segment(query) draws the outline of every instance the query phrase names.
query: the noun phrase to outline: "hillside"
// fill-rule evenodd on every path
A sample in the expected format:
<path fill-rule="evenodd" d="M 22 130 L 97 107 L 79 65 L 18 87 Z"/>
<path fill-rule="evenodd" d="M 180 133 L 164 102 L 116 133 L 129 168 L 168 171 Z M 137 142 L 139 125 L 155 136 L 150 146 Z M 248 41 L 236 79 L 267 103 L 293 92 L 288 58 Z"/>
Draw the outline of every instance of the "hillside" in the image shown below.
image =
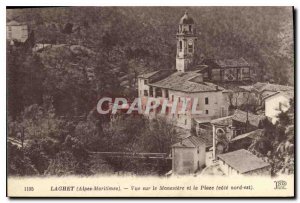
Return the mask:
<path fill-rule="evenodd" d="M 23 45 L 7 46 L 6 66 L 7 74 L 7 135 L 9 139 L 8 154 L 8 174 L 13 175 L 72 175 L 76 174 L 87 175 L 102 173 L 134 172 L 138 174 L 165 174 L 168 168 L 164 163 L 158 162 L 150 167 L 134 159 L 121 161 L 110 159 L 97 162 L 89 155 L 90 151 L 108 152 L 113 151 L 136 153 L 142 152 L 151 153 L 169 153 L 171 145 L 177 142 L 178 135 L 173 125 L 165 120 L 123 115 L 112 120 L 110 115 L 99 114 L 96 110 L 97 102 L 104 97 L 123 97 L 131 99 L 137 96 L 136 79 L 139 74 L 155 70 L 175 68 L 176 40 L 176 32 L 179 20 L 187 8 L 196 23 L 198 34 L 196 57 L 199 61 L 203 58 L 244 58 L 260 71 L 259 81 L 266 81 L 294 85 L 294 64 L 292 8 L 266 7 L 188 7 L 64 7 L 62 8 L 7 9 L 7 19 L 25 22 L 34 34 L 34 48 Z M 274 131 L 269 133 L 270 137 L 286 135 L 271 126 Z M 262 141 L 258 140 L 253 147 L 254 150 L 259 149 Z M 291 132 L 289 139 L 294 139 Z"/>
<path fill-rule="evenodd" d="M 8 11 L 8 18 L 21 20 L 30 24 L 35 33 L 37 42 L 45 42 L 69 44 L 80 44 L 92 49 L 97 52 L 104 52 L 114 65 L 126 64 L 130 63 L 139 68 L 139 72 L 148 71 L 165 68 L 174 68 L 176 47 L 175 35 L 178 21 L 187 8 L 197 25 L 198 35 L 197 53 L 198 57 L 203 56 L 207 58 L 230 58 L 243 57 L 260 69 L 265 77 L 260 79 L 286 84 L 293 84 L 293 73 L 294 69 L 293 54 L 293 28 L 292 7 L 281 8 L 271 7 L 193 7 L 189 8 L 179 7 L 107 7 L 103 8 L 97 7 L 72 7 L 68 8 L 25 9 Z M 72 24 L 72 29 L 68 30 L 68 25 Z"/>

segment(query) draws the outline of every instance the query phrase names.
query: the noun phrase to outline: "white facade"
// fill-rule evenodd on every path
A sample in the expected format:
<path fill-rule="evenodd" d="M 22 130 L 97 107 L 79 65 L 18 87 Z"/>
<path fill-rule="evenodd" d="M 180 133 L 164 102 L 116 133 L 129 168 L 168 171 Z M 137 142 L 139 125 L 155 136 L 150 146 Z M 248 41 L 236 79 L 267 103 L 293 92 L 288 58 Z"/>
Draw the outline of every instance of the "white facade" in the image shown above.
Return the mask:
<path fill-rule="evenodd" d="M 226 175 L 230 175 L 228 176 L 233 175 L 239 175 L 240 173 L 235 169 L 229 165 L 224 162 L 226 161 L 220 160 L 219 161 L 219 166 L 224 173 Z"/>
<path fill-rule="evenodd" d="M 203 168 L 204 167 L 206 162 L 206 158 L 205 145 L 197 147 L 193 148 L 175 147 L 172 148 L 172 170 L 174 174 L 190 174 L 195 172 L 199 169 Z"/>
<path fill-rule="evenodd" d="M 226 96 L 220 91 L 203 92 L 193 93 L 189 93 L 172 90 L 162 89 L 162 96 L 157 96 L 150 92 L 150 87 L 144 82 L 148 79 L 139 78 L 138 82 L 140 87 L 138 89 L 139 93 L 139 97 L 142 98 L 143 110 L 145 110 L 145 105 L 148 98 L 151 97 L 168 99 L 170 101 L 174 101 L 178 100 L 180 104 L 187 98 L 193 100 L 196 98 L 198 99 L 198 103 L 196 109 L 201 114 L 196 114 L 192 115 L 191 110 L 187 110 L 185 114 L 170 114 L 166 116 L 174 121 L 175 121 L 175 125 L 187 129 L 192 129 L 192 119 L 197 117 L 197 120 L 209 120 L 221 117 L 228 116 L 228 103 L 224 101 Z M 161 89 L 160 87 L 156 89 Z"/>
<path fill-rule="evenodd" d="M 167 99 L 169 102 L 178 101 L 180 106 L 187 99 L 189 99 L 193 102 L 196 97 L 198 99 L 198 103 L 196 109 L 199 114 L 191 114 L 191 108 L 184 113 L 169 114 L 167 117 L 174 121 L 177 126 L 188 129 L 192 129 L 193 118 L 197 118 L 197 120 L 205 120 L 205 121 L 229 115 L 228 114 L 228 108 L 229 104 L 225 102 L 226 96 L 218 86 L 213 84 L 203 84 L 203 78 L 202 74 L 189 70 L 188 66 L 192 65 L 195 49 L 195 43 L 197 39 L 194 21 L 186 12 L 180 21 L 177 34 L 177 43 L 176 66 L 177 72 L 169 76 L 165 75 L 167 77 L 161 77 L 162 80 L 170 77 L 171 79 L 169 83 L 173 84 L 177 84 L 175 88 L 167 82 L 167 85 L 155 85 L 155 82 L 159 82 L 158 78 L 163 75 L 158 71 L 155 71 L 151 73 L 140 76 L 138 80 L 138 95 L 142 100 L 143 110 L 145 109 L 145 105 L 149 97 Z M 189 86 L 194 87 L 198 85 L 202 87 L 187 90 Z M 190 83 L 185 83 L 186 80 Z M 185 86 L 186 88 L 180 88 Z M 182 85 L 181 87 L 177 86 Z"/>
<path fill-rule="evenodd" d="M 177 34 L 177 46 L 176 63 L 176 67 L 177 71 L 182 72 L 184 72 L 188 70 L 193 62 L 193 60 L 195 49 L 195 42 L 197 38 L 195 34 L 195 27 L 194 22 L 192 18 L 188 16 L 187 12 L 186 12 L 180 21 Z"/>
<path fill-rule="evenodd" d="M 20 42 L 25 42 L 28 38 L 28 26 L 25 24 L 20 24 L 18 25 L 7 25 L 6 28 L 6 32 L 7 40 L 16 40 Z"/>
<path fill-rule="evenodd" d="M 138 94 L 140 98 L 144 96 L 148 96 L 149 94 L 149 90 L 148 79 L 140 78 L 138 78 Z"/>
<path fill-rule="evenodd" d="M 287 96 L 283 93 L 277 93 L 277 94 L 270 96 L 269 97 L 265 99 L 265 115 L 270 118 L 272 119 L 272 123 L 277 123 L 275 122 L 279 120 L 278 119 L 277 117 L 280 112 L 286 112 L 290 107 L 290 97 Z"/>

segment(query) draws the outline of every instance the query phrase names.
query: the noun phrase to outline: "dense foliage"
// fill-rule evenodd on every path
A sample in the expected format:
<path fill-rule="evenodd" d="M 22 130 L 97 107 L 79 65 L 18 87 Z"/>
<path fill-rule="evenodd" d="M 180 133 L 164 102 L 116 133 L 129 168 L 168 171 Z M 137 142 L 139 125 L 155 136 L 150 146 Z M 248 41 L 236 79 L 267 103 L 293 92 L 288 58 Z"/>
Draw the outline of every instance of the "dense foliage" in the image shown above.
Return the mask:
<path fill-rule="evenodd" d="M 285 112 L 281 112 L 278 116 L 278 121 L 273 125 L 268 119 L 263 123 L 264 133 L 254 139 L 252 143 L 249 147 L 250 151 L 255 154 L 266 159 L 266 161 L 270 163 L 272 168 L 272 175 L 285 174 L 294 174 L 294 168 L 295 164 L 294 160 L 295 156 L 295 143 L 294 120 L 294 102 L 293 98 L 290 102 L 290 109 Z"/>
<path fill-rule="evenodd" d="M 150 122 L 140 118 L 124 118 L 116 120 L 117 125 L 112 127 L 108 116 L 97 114 L 95 109 L 98 99 L 105 96 L 133 98 L 137 95 L 136 80 L 138 74 L 153 70 L 174 68 L 175 64 L 176 43 L 175 36 L 179 19 L 186 8 L 157 7 L 153 8 L 127 7 L 102 8 L 96 7 L 69 7 L 67 8 L 55 8 L 7 10 L 7 18 L 26 22 L 34 33 L 34 44 L 41 44 L 46 47 L 36 50 L 21 46 L 7 46 L 7 74 L 8 136 L 17 140 L 19 144 L 8 147 L 9 158 L 9 173 L 16 175 L 49 174 L 55 175 L 68 174 L 80 174 L 87 175 L 103 171 L 115 171 L 119 166 L 111 160 L 106 160 L 105 164 L 94 163 L 88 155 L 89 151 L 117 150 L 135 152 L 168 152 L 170 144 L 175 140 L 172 125 L 165 129 L 166 122 L 160 119 Z M 188 9 L 197 24 L 198 36 L 196 57 L 199 61 L 203 58 L 229 58 L 242 57 L 255 65 L 265 78 L 259 78 L 264 81 L 268 80 L 284 84 L 293 84 L 294 75 L 292 13 L 292 8 L 239 8 L 196 7 Z M 128 170 L 137 169 L 140 163 L 132 162 Z"/>

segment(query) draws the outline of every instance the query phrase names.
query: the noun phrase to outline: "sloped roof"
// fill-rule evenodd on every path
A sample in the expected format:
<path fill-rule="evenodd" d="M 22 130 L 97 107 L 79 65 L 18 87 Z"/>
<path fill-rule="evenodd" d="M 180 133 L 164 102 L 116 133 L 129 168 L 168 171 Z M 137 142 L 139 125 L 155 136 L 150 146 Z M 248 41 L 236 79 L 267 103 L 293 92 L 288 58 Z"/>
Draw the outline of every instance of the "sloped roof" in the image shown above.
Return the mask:
<path fill-rule="evenodd" d="M 19 22 L 17 21 L 13 20 L 8 22 L 7 21 L 6 26 L 16 26 L 25 25 L 27 24 Z"/>
<path fill-rule="evenodd" d="M 237 141 L 248 137 L 248 138 L 252 138 L 252 139 L 262 134 L 263 132 L 264 134 L 264 129 L 259 129 L 243 134 L 237 136 L 232 139 L 231 138 L 231 142 Z"/>
<path fill-rule="evenodd" d="M 261 115 L 256 115 L 249 112 L 248 113 L 248 121 L 250 125 L 258 127 L 261 121 L 267 118 L 265 117 L 267 116 Z M 239 122 L 246 123 L 247 121 L 247 112 L 236 109 L 234 114 L 232 118 L 234 120 Z"/>
<path fill-rule="evenodd" d="M 244 173 L 270 166 L 270 164 L 266 162 L 254 155 L 250 152 L 244 149 L 241 149 L 239 150 L 223 154 L 219 154 L 218 157 L 219 158 L 224 161 L 227 164 L 241 173 Z"/>
<path fill-rule="evenodd" d="M 211 121 L 211 124 L 226 126 L 232 125 L 232 117 L 234 116 L 226 116 L 228 117 L 223 117 L 215 119 Z"/>
<path fill-rule="evenodd" d="M 198 137 L 205 143 L 206 147 L 206 148 L 214 146 L 213 145 L 213 135 L 209 133 L 205 134 L 202 134 L 201 137 Z"/>
<path fill-rule="evenodd" d="M 196 71 L 190 71 L 188 72 L 183 72 L 185 73 L 180 72 L 176 72 L 165 78 L 159 81 L 149 84 L 151 86 L 159 87 L 178 91 L 187 92 L 204 92 L 219 91 L 224 90 L 224 88 L 209 82 L 195 82 L 191 80 L 197 76 L 201 76 L 201 74 Z"/>
<path fill-rule="evenodd" d="M 186 138 L 182 139 L 182 141 L 177 143 L 172 146 L 173 147 L 180 147 L 193 148 L 198 147 L 206 144 L 204 142 L 201 138 L 192 135 Z"/>
<path fill-rule="evenodd" d="M 290 91 L 283 91 L 277 92 L 273 94 L 267 96 L 262 99 L 265 99 L 270 98 L 276 95 L 280 95 L 280 94 L 284 96 L 289 99 L 295 98 L 294 97 L 294 90 Z"/>

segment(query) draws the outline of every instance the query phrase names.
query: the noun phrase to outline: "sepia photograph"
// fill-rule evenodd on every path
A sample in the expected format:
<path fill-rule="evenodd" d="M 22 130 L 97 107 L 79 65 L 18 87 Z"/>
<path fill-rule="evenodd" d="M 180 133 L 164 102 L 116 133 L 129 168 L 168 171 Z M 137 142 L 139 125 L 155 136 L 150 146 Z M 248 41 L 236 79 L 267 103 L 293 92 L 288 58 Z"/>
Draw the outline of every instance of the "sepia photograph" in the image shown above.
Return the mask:
<path fill-rule="evenodd" d="M 6 7 L 6 34 L 7 176 L 7 193 L 8 197 L 29 196 L 68 197 L 72 196 L 87 197 L 142 197 L 179 197 L 183 196 L 200 197 L 263 197 L 294 197 L 295 151 L 295 67 L 294 44 L 294 7 L 200 7 L 95 7 L 74 7 Z"/>

